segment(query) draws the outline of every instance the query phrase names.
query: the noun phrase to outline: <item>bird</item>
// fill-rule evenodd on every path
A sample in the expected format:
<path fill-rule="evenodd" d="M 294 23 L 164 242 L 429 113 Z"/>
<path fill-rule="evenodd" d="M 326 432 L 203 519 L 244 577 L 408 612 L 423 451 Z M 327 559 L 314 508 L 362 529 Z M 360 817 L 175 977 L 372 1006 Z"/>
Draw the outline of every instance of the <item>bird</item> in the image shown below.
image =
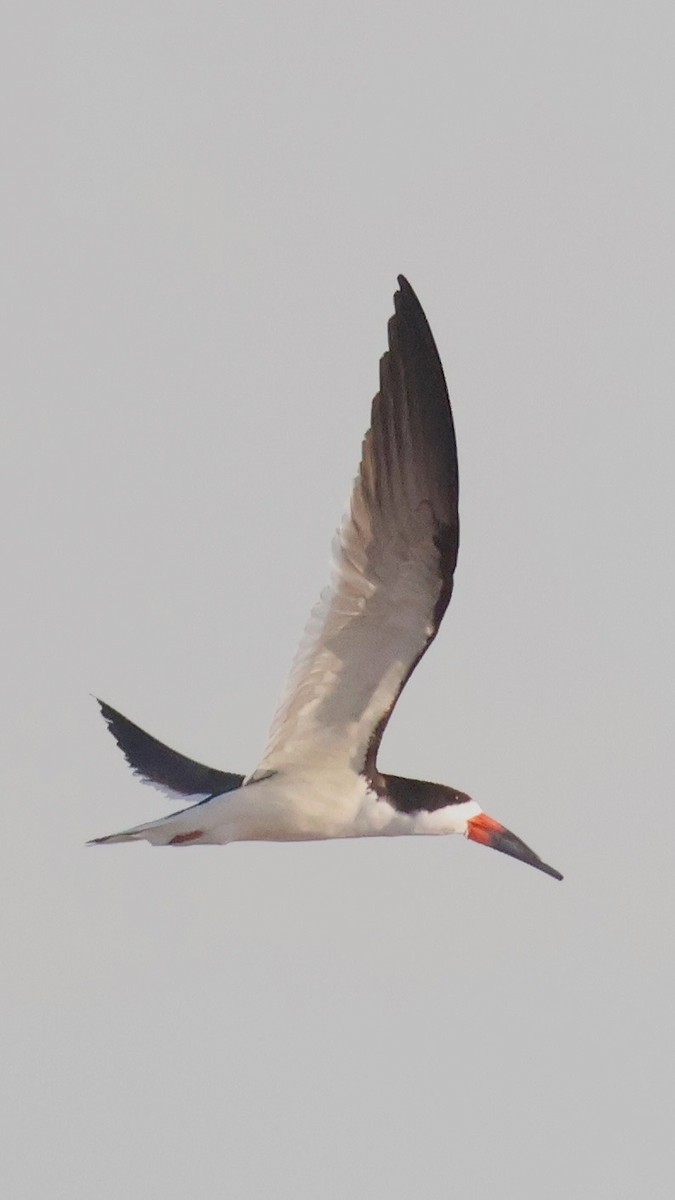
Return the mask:
<path fill-rule="evenodd" d="M 141 780 L 192 803 L 170 815 L 91 841 L 98 845 L 145 840 L 153 845 L 181 847 L 255 840 L 290 842 L 375 836 L 458 834 L 522 861 L 558 880 L 563 876 L 463 791 L 446 785 L 389 774 L 379 769 L 378 752 L 389 718 L 408 679 L 435 638 L 451 598 L 459 545 L 459 476 L 454 422 L 443 368 L 427 318 L 411 284 L 401 274 L 388 327 L 388 348 L 379 363 L 379 383 L 347 511 L 334 540 L 332 578 L 311 612 L 259 765 L 247 776 L 204 766 L 161 743 L 104 701 L 98 700 L 103 718 L 133 771 Z"/>

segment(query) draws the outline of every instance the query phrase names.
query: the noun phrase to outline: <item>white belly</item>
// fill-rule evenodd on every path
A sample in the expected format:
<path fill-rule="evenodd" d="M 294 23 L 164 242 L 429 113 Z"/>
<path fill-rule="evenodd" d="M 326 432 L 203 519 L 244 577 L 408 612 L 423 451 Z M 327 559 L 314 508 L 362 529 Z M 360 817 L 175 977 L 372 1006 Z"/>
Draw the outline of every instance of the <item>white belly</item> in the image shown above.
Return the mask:
<path fill-rule="evenodd" d="M 434 835 L 466 832 L 467 820 L 482 810 L 472 801 L 439 809 L 433 812 L 400 813 L 386 800 L 380 799 L 363 778 L 348 771 L 287 770 L 262 779 L 169 818 L 167 822 L 180 822 L 181 830 L 201 831 L 201 836 L 190 841 L 215 844 L 246 840 L 293 841 L 371 836 Z"/>

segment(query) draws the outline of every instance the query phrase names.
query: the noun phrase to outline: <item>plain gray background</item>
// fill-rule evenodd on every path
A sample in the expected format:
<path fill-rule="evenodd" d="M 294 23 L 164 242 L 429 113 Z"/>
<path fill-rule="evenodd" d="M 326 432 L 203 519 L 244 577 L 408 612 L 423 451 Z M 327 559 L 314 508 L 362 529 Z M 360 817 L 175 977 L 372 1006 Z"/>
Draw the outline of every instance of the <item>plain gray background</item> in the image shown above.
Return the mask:
<path fill-rule="evenodd" d="M 278 3 L 131 1 L 8 3 L 3 8 L 2 520 L 2 742 L 3 1196 L 13 1198 L 219 1198 L 671 1197 L 672 1193 L 673 1051 L 673 400 L 673 34 L 671 2 Z M 170 810 L 128 773 L 89 696 L 95 692 L 180 750 L 233 771 L 254 768 L 307 612 L 327 578 L 328 549 L 357 464 L 398 271 L 418 289 L 440 347 L 455 407 L 462 487 L 462 543 L 455 595 L 440 637 L 408 687 L 382 747 L 383 768 L 462 787 L 566 874 L 564 884 L 456 838 L 152 851 L 145 846 L 85 850 L 85 840 Z"/>

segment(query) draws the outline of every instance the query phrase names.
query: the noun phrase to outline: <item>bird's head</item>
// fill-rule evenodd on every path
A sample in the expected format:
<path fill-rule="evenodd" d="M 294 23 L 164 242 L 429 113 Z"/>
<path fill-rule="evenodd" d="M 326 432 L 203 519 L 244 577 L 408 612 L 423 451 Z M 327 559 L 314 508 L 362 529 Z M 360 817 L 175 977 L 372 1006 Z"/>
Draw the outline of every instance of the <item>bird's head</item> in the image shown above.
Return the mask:
<path fill-rule="evenodd" d="M 470 839 L 477 842 L 519 859 L 559 880 L 563 878 L 562 874 L 547 864 L 519 838 L 500 823 L 485 813 L 481 812 L 467 820 L 466 836 Z"/>

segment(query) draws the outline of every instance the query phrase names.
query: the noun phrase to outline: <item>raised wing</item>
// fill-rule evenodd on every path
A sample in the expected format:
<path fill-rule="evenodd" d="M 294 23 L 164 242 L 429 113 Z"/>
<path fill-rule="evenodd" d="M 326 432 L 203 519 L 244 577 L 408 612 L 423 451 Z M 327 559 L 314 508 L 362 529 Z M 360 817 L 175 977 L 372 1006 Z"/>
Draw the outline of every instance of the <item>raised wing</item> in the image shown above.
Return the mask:
<path fill-rule="evenodd" d="M 209 798 L 238 788 L 243 782 L 243 776 L 218 770 L 196 762 L 173 750 L 143 730 L 103 701 L 98 700 L 102 714 L 111 732 L 132 770 L 144 783 L 151 784 L 170 796 L 190 797 L 196 800 Z"/>
<path fill-rule="evenodd" d="M 259 772 L 320 760 L 374 773 L 378 746 L 388 719 L 405 682 L 435 636 L 451 595 L 459 541 L 457 454 L 453 422 L 442 366 L 426 317 L 409 283 L 401 276 L 388 329 L 389 350 L 380 361 L 380 389 L 372 404 L 371 426 L 364 440 L 361 467 L 352 492 L 349 512 L 334 543 L 333 579 L 312 613 L 292 669 L 283 701 L 274 721 Z"/>

